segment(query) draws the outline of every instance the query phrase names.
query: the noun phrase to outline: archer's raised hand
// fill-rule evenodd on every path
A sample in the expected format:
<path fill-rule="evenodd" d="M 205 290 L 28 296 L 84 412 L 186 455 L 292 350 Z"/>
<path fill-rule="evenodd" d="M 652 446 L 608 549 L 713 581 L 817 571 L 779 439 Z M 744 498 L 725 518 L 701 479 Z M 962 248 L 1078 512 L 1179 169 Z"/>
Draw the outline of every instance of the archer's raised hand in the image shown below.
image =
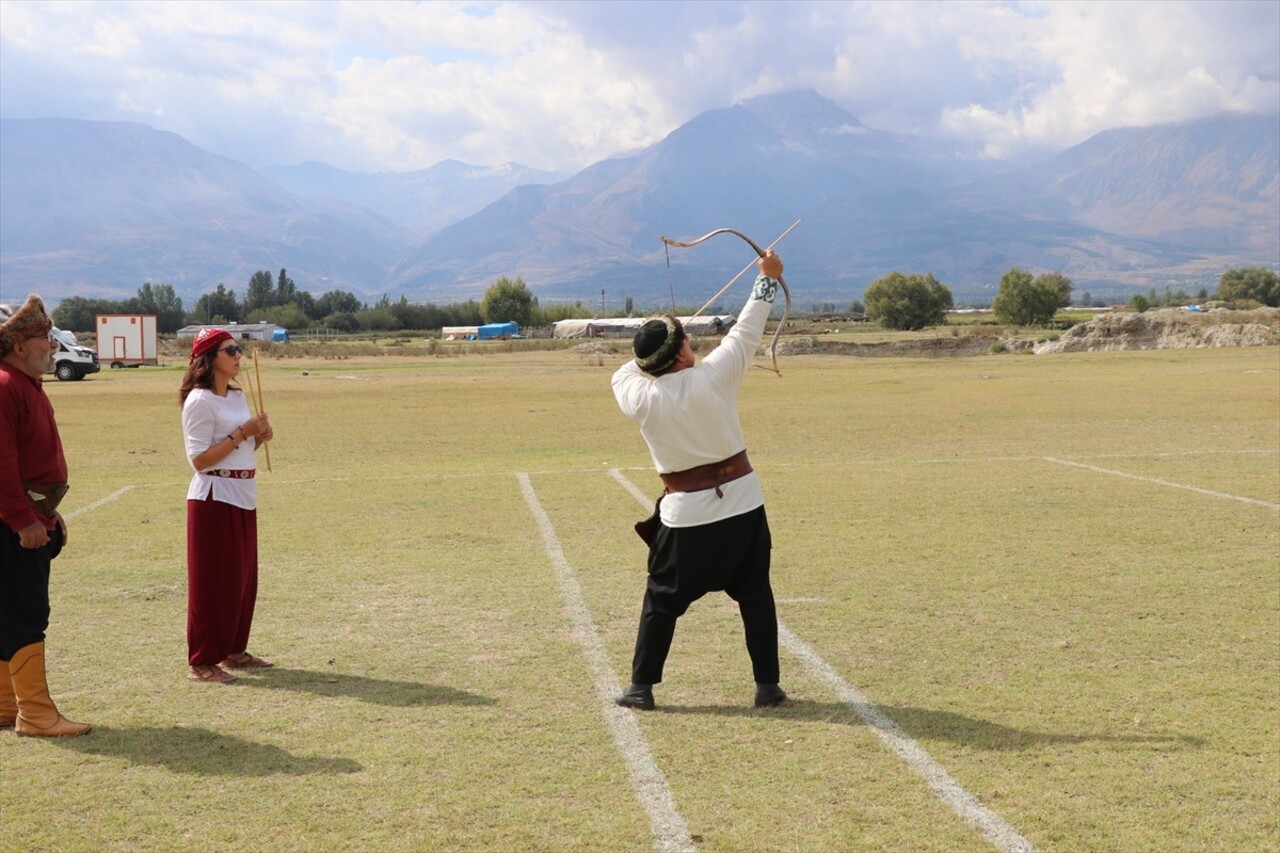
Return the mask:
<path fill-rule="evenodd" d="M 783 272 L 783 265 L 779 256 L 773 250 L 769 250 L 758 260 L 758 266 L 760 273 L 770 278 L 777 279 L 781 277 Z"/>

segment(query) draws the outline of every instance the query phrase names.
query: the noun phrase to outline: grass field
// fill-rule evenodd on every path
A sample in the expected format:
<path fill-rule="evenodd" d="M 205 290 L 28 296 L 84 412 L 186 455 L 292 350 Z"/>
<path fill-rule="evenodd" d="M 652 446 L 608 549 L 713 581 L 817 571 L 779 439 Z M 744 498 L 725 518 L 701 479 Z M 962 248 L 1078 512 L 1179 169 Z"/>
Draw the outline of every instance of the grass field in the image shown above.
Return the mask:
<path fill-rule="evenodd" d="M 753 370 L 740 399 L 753 462 L 762 475 L 774 538 L 774 587 L 784 628 L 783 682 L 794 702 L 758 711 L 736 611 L 724 595 L 704 598 L 681 621 L 654 714 L 614 709 L 607 696 L 626 680 L 643 586 L 643 548 L 630 529 L 658 488 L 641 438 L 614 406 L 607 379 L 622 356 L 553 351 L 451 357 L 263 360 L 263 384 L 277 439 L 260 482 L 261 587 L 252 648 L 278 665 L 225 688 L 185 681 L 185 466 L 177 406 L 178 367 L 105 372 L 80 383 L 49 383 L 71 469 L 70 546 L 54 564 L 49 657 L 51 690 L 68 717 L 96 724 L 89 737 L 44 742 L 0 732 L 0 850 L 128 850 L 949 851 L 1015 849 L 1116 851 L 1277 850 L 1280 834 L 1280 350 L 1265 348 L 922 360 L 783 359 L 784 378 Z"/>

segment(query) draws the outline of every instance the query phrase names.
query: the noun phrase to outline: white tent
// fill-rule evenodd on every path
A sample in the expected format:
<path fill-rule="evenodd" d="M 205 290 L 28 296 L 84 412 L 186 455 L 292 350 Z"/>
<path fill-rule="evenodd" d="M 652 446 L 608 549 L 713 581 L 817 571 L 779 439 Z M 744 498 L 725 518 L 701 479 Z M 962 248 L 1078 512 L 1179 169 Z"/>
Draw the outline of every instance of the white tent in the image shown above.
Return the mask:
<path fill-rule="evenodd" d="M 642 326 L 647 318 L 620 318 L 594 319 L 575 319 L 559 321 L 553 324 L 552 335 L 556 338 L 602 337 L 620 337 L 632 335 Z M 711 315 L 694 318 L 684 317 L 678 318 L 689 333 L 703 335 L 718 334 L 728 330 L 736 321 L 736 317 L 729 315 Z"/>

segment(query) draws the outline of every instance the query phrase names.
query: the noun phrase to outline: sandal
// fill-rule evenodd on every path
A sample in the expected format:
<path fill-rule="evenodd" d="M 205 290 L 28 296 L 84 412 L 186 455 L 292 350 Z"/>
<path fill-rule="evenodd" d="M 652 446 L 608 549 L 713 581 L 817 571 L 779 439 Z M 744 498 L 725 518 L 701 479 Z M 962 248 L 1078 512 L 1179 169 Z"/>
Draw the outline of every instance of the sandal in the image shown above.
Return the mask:
<path fill-rule="evenodd" d="M 187 676 L 189 680 L 200 682 L 227 684 L 235 682 L 237 678 L 217 665 L 191 665 Z"/>
<path fill-rule="evenodd" d="M 271 662 L 246 652 L 229 655 L 220 665 L 230 669 L 255 668 L 269 668 L 275 665 Z"/>

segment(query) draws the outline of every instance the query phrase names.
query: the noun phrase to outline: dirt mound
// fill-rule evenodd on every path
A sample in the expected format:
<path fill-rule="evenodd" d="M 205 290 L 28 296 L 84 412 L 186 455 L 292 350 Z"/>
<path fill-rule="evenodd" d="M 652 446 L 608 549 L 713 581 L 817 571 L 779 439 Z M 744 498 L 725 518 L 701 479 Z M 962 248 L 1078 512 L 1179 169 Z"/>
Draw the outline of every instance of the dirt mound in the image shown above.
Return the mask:
<path fill-rule="evenodd" d="M 1271 345 L 1280 344 L 1280 309 L 1267 308 L 1244 312 L 1220 310 L 1201 313 L 1175 309 L 1165 309 L 1143 313 L 1128 312 L 1104 314 L 1064 332 L 1058 340 L 1037 344 L 1034 349 L 1035 354 L 1119 350 L 1137 350 Z"/>
<path fill-rule="evenodd" d="M 778 348 L 778 355 L 837 355 L 861 357 L 947 357 L 981 355 L 989 352 L 994 339 L 980 336 L 943 337 L 868 343 L 822 340 L 812 337 L 799 337 L 780 341 Z"/>

